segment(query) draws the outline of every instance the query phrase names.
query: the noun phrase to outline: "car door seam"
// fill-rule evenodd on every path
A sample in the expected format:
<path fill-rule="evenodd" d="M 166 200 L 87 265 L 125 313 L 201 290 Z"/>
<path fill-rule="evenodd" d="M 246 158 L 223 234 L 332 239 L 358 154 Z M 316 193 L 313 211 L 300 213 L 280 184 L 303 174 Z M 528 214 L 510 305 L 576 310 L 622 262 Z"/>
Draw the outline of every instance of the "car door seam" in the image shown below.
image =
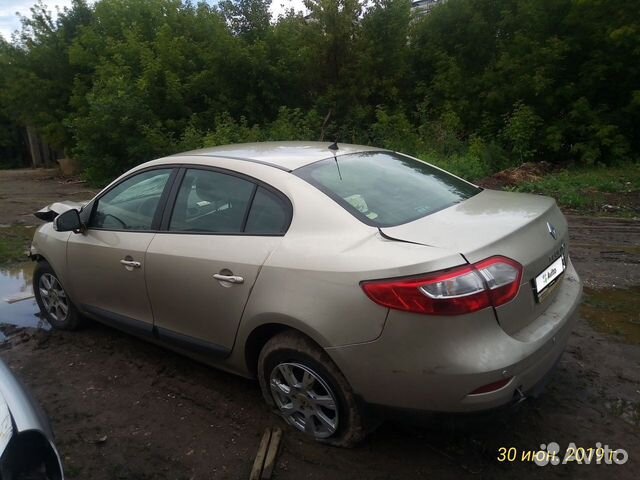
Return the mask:
<path fill-rule="evenodd" d="M 238 335 L 241 325 L 243 321 L 245 312 L 248 304 L 251 298 L 252 293 L 255 286 L 260 276 L 262 270 L 264 266 L 273 254 L 278 247 L 279 246 L 274 246 L 265 257 L 265 258 L 258 268 L 255 278 L 249 289 L 246 300 L 242 308 L 239 320 L 236 327 L 236 330 L 233 341 L 230 351 L 233 352 L 237 343 Z"/>
<path fill-rule="evenodd" d="M 153 235 L 150 240 L 144 252 L 143 259 L 144 257 L 143 266 L 143 277 L 145 289 L 145 292 L 149 307 L 151 315 L 151 333 L 153 337 L 157 338 L 158 336 L 155 318 L 153 303 L 151 300 L 151 297 L 149 293 L 149 286 L 147 280 L 147 273 L 148 269 L 147 258 L 148 251 L 153 241 L 157 235 L 157 233 L 153 233 Z"/>

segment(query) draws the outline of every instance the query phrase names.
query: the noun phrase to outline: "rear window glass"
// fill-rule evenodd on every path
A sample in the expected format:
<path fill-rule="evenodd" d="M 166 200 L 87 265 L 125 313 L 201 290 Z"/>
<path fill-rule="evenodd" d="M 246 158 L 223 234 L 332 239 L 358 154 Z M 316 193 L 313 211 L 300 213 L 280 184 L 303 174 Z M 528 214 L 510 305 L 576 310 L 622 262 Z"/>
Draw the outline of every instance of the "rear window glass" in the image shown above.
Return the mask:
<path fill-rule="evenodd" d="M 464 181 L 420 161 L 391 152 L 363 152 L 363 153 L 344 155 L 316 162 L 296 170 L 296 174 L 328 195 L 359 219 L 368 224 L 380 227 L 388 227 L 407 223 L 458 203 L 478 193 L 480 189 Z"/>

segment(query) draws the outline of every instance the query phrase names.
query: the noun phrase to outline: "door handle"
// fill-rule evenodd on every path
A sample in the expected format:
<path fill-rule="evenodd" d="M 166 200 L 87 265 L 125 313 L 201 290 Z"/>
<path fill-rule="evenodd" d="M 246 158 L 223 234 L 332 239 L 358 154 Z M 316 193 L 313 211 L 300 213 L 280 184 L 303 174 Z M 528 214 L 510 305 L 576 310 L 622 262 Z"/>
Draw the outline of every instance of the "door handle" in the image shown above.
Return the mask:
<path fill-rule="evenodd" d="M 135 268 L 139 268 L 141 267 L 141 263 L 137 261 L 122 259 L 121 258 L 120 262 L 123 266 L 128 267 Z"/>
<path fill-rule="evenodd" d="M 242 284 L 244 281 L 243 277 L 234 275 L 232 275 L 214 274 L 213 277 L 217 280 L 234 284 Z"/>

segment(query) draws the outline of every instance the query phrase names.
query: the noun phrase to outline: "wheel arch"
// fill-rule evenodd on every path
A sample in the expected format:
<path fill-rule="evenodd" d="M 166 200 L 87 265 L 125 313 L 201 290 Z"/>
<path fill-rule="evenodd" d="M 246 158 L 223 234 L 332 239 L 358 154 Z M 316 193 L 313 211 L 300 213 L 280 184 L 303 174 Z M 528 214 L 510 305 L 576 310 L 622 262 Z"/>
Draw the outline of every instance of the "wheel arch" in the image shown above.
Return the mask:
<path fill-rule="evenodd" d="M 245 355 L 252 354 L 256 356 L 256 364 L 247 363 L 248 367 L 257 370 L 256 366 L 266 369 L 257 375 L 263 396 L 267 404 L 282 415 L 271 392 L 268 370 L 268 365 L 275 366 L 272 362 L 283 361 L 283 358 L 269 360 L 271 355 L 277 355 L 281 348 L 291 348 L 293 352 L 299 352 L 302 356 L 302 365 L 307 364 L 306 358 L 314 364 L 315 375 L 327 383 L 326 389 L 334 394 L 342 419 L 337 430 L 332 431 L 329 436 L 313 437 L 318 441 L 337 446 L 351 446 L 357 444 L 368 432 L 363 412 L 365 407 L 361 400 L 354 392 L 347 378 L 320 342 L 299 329 L 282 324 L 272 323 L 262 325 L 253 330 L 247 339 L 247 343 L 252 346 L 253 350 L 246 348 Z M 277 335 L 285 333 L 286 339 L 276 341 L 272 344 L 269 339 L 275 340 Z M 267 349 L 267 355 L 261 355 L 265 348 Z"/>
<path fill-rule="evenodd" d="M 29 258 L 33 261 L 37 263 L 43 261 L 49 263 L 47 259 L 41 254 L 36 252 L 37 253 L 30 253 L 28 257 Z"/>
<path fill-rule="evenodd" d="M 36 252 L 29 255 L 29 257 L 32 261 L 36 263 L 36 267 L 41 264 L 47 264 L 53 271 L 67 294 L 67 295 L 71 296 L 66 276 L 66 270 L 64 270 L 64 266 L 60 266 L 63 268 L 58 268 L 57 269 L 58 265 L 53 265 L 49 259 L 40 253 Z M 59 270 L 63 270 L 63 273 L 62 275 Z M 35 275 L 35 268 L 34 273 Z"/>
<path fill-rule="evenodd" d="M 286 331 L 291 331 L 305 337 L 311 341 L 324 351 L 323 345 L 326 345 L 326 340 L 315 332 L 309 332 L 307 328 L 302 329 L 284 319 L 273 319 L 273 320 L 263 323 L 254 327 L 247 336 L 244 345 L 244 359 L 247 369 L 251 376 L 255 378 L 257 374 L 258 359 L 261 351 L 264 346 L 270 339 L 279 334 Z"/>

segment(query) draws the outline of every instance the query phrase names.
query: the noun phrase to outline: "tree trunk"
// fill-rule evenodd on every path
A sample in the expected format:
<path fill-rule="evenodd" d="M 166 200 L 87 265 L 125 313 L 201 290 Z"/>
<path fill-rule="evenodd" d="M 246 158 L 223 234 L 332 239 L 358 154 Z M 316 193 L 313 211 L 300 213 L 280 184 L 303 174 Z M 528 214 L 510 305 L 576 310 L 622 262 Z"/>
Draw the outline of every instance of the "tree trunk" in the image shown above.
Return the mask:
<path fill-rule="evenodd" d="M 27 126 L 27 133 L 29 149 L 32 162 L 32 168 L 42 167 L 42 159 L 39 140 L 38 135 L 33 127 Z"/>

